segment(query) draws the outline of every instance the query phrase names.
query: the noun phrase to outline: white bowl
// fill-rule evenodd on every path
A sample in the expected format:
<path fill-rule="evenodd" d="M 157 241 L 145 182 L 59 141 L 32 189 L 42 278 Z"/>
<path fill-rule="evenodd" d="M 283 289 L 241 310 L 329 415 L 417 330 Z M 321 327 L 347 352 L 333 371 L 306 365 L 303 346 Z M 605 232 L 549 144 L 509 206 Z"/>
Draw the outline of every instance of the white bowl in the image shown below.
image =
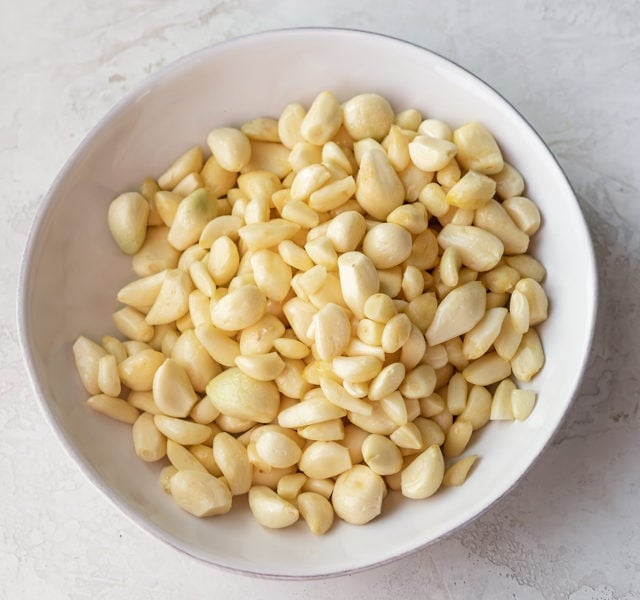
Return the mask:
<path fill-rule="evenodd" d="M 299 578 L 342 574 L 393 560 L 413 551 L 468 523 L 512 488 L 541 453 L 560 424 L 574 396 L 587 359 L 594 324 L 596 289 L 594 260 L 589 235 L 571 187 L 545 144 L 516 110 L 496 92 L 464 69 L 429 51 L 395 39 L 357 31 L 326 29 L 293 29 L 243 37 L 207 48 L 164 68 L 132 92 L 103 118 L 71 156 L 41 205 L 27 245 L 21 277 L 19 314 L 21 343 L 36 393 L 55 432 L 86 474 L 123 511 L 146 530 L 191 555 L 228 569 L 264 576 Z M 540 329 L 546 353 L 546 365 L 531 385 L 540 395 L 534 412 L 524 423 L 491 423 L 473 439 L 472 450 L 482 457 L 463 487 L 444 489 L 426 501 L 409 501 L 391 493 L 385 501 L 383 515 L 362 528 L 339 522 L 327 536 L 312 537 L 302 522 L 286 530 L 266 530 L 256 523 L 241 500 L 226 517 L 198 520 L 179 509 L 157 484 L 159 466 L 142 463 L 133 453 L 129 426 L 110 421 L 82 405 L 86 395 L 75 372 L 70 346 L 80 333 L 97 340 L 106 332 L 115 332 L 110 316 L 117 307 L 114 291 L 133 278 L 129 259 L 117 252 L 106 226 L 107 205 L 118 193 L 135 188 L 144 177 L 159 173 L 182 151 L 195 143 L 205 146 L 206 133 L 215 126 L 236 124 L 257 116 L 277 116 L 288 102 L 308 104 L 323 89 L 332 89 L 341 100 L 368 90 L 385 95 L 397 110 L 411 107 L 456 126 L 470 120 L 481 120 L 494 133 L 508 160 L 525 176 L 528 194 L 540 208 L 544 221 L 532 250 L 549 270 L 544 286 L 551 300 L 550 318 Z"/>

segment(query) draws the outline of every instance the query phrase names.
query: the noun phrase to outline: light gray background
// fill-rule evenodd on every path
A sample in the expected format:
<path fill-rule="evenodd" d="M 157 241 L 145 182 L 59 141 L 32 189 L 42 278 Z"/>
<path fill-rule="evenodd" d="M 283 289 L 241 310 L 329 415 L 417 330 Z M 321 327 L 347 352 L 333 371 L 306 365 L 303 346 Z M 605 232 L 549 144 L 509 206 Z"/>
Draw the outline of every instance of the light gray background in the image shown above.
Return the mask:
<path fill-rule="evenodd" d="M 166 0 L 32 0 L 3 3 L 0 31 L 3 47 L 0 57 L 0 366 L 0 598 L 95 599 L 244 598 L 368 599 L 399 598 L 550 598 L 625 600 L 640 598 L 640 414 L 640 344 L 640 2 L 552 1 L 319 1 L 272 0 L 171 2 Z M 91 485 L 69 459 L 41 415 L 23 369 L 16 333 L 15 300 L 20 258 L 36 207 L 69 154 L 101 116 L 133 86 L 163 65 L 206 45 L 252 31 L 303 25 L 347 26 L 390 34 L 435 50 L 479 75 L 515 105 L 547 141 L 574 185 L 593 235 L 600 275 L 600 304 L 594 348 L 580 394 L 552 446 L 508 497 L 459 533 L 401 561 L 362 574 L 316 582 L 262 581 L 221 572 L 184 556 L 134 526 Z"/>

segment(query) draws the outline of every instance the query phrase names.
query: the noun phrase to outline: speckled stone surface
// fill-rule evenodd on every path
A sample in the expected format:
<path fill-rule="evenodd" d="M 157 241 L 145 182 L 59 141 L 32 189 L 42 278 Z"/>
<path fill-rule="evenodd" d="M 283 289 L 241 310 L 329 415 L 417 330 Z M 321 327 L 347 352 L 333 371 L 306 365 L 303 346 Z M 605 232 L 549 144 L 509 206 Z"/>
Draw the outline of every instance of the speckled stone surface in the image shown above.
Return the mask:
<path fill-rule="evenodd" d="M 0 100 L 0 368 L 0 597 L 63 599 L 276 598 L 333 599 L 490 598 L 631 600 L 640 597 L 640 212 L 640 2 L 551 1 L 427 2 L 249 0 L 245 1 L 91 0 L 5 2 L 0 20 L 2 94 Z M 372 30 L 403 38 L 441 53 L 479 75 L 515 105 L 548 142 L 574 186 L 592 233 L 599 267 L 600 305 L 592 354 L 580 394 L 553 443 L 520 484 L 508 496 L 465 529 L 405 559 L 371 571 L 342 578 L 310 582 L 263 581 L 225 573 L 194 560 L 161 543 L 130 522 L 79 472 L 42 417 L 23 368 L 16 332 L 16 289 L 21 255 L 37 205 L 68 156 L 96 121 L 128 90 L 158 68 L 207 44 L 254 31 L 299 25 L 340 26 Z"/>

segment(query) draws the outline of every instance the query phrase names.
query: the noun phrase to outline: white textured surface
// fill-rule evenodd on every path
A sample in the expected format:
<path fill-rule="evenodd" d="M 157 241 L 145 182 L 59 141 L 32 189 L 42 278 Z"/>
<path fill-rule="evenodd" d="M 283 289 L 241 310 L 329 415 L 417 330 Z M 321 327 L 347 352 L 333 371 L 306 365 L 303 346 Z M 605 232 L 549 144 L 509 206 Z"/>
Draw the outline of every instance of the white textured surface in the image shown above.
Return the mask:
<path fill-rule="evenodd" d="M 640 150 L 640 38 L 637 27 L 640 3 L 550 2 L 433 3 L 251 1 L 131 2 L 33 0 L 8 5 L 0 21 L 2 93 L 0 100 L 0 213 L 0 388 L 3 397 L 0 406 L 0 598 L 185 598 L 199 596 L 235 598 L 515 598 L 628 599 L 640 597 L 639 434 L 640 233 L 640 174 L 636 166 Z M 162 65 L 210 43 L 252 31 L 294 25 L 326 25 L 356 27 L 394 35 L 433 49 L 473 71 L 504 94 L 546 139 L 574 185 L 591 228 L 599 263 L 601 290 L 599 318 L 591 361 L 580 395 L 553 444 L 512 494 L 462 531 L 402 561 L 358 575 L 319 582 L 261 581 L 224 573 L 186 557 L 133 526 L 81 475 L 44 422 L 24 375 L 15 330 L 15 291 L 21 253 L 36 206 L 64 161 L 86 132 L 127 90 Z"/>

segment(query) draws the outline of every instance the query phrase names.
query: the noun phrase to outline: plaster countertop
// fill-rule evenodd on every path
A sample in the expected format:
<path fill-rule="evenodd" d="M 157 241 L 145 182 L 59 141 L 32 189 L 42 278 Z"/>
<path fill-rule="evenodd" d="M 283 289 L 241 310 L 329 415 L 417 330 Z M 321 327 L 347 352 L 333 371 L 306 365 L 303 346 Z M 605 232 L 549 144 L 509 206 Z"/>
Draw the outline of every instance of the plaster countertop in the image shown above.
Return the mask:
<path fill-rule="evenodd" d="M 640 53 L 640 2 L 551 1 L 427 2 L 248 0 L 244 1 L 92 0 L 34 0 L 6 3 L 0 23 L 2 92 L 0 96 L 0 359 L 0 597 L 61 599 L 278 598 L 399 598 L 640 599 L 640 380 L 640 168 Z M 310 582 L 264 581 L 225 573 L 185 556 L 136 527 L 89 483 L 69 458 L 43 418 L 25 374 L 16 335 L 15 298 L 21 255 L 37 205 L 65 160 L 95 122 L 133 86 L 160 67 L 208 44 L 249 32 L 300 25 L 346 26 L 398 36 L 436 51 L 476 73 L 513 103 L 548 142 L 575 188 L 592 233 L 599 267 L 600 305 L 593 350 L 579 395 L 555 440 L 523 481 L 504 499 L 463 530 L 407 558 L 378 569 L 341 578 Z"/>

